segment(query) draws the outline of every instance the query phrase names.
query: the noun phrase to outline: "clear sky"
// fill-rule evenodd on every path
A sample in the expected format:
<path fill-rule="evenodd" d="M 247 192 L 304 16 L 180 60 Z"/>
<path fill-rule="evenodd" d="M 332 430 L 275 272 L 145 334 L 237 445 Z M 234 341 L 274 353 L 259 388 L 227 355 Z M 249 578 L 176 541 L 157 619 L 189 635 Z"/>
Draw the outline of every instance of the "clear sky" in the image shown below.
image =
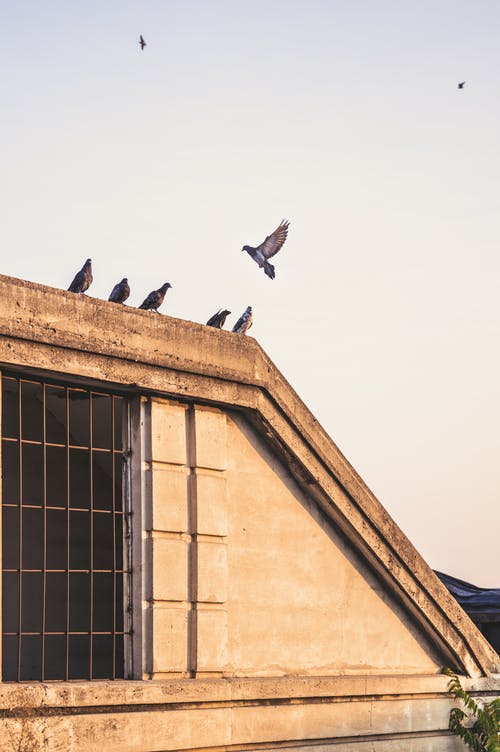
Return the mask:
<path fill-rule="evenodd" d="M 130 278 L 132 306 L 165 281 L 172 283 L 163 312 L 203 323 L 220 306 L 231 309 L 230 326 L 249 303 L 254 306 L 254 335 L 431 566 L 486 587 L 499 587 L 500 473 L 500 305 L 499 301 L 500 137 L 500 2 L 494 0 L 91 0 L 0 1 L 2 22 L 1 217 L 2 273 L 65 288 L 88 255 L 94 262 L 93 296 L 106 297 L 122 276 Z M 241 249 L 243 244 L 258 245 L 285 216 L 291 223 L 288 241 L 276 259 L 277 277 L 271 282 Z M 137 42 L 141 33 L 148 43 L 142 53 Z"/>

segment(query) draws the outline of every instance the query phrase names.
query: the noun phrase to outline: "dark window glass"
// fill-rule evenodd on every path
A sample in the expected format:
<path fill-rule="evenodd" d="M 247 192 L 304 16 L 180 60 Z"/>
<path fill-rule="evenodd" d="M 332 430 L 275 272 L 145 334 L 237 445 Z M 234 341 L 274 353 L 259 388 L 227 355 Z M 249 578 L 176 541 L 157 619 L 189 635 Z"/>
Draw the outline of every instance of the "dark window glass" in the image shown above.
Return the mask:
<path fill-rule="evenodd" d="M 109 570 L 113 569 L 114 563 L 113 546 L 109 544 L 113 542 L 113 515 L 109 513 L 95 512 L 93 515 L 93 523 L 94 527 L 93 532 L 93 568 L 96 570 Z"/>
<path fill-rule="evenodd" d="M 99 448 L 112 449 L 112 433 L 113 429 L 112 414 L 112 399 L 109 395 L 92 394 L 92 447 Z"/>
<path fill-rule="evenodd" d="M 43 577 L 42 573 L 26 572 L 22 574 L 22 615 L 21 628 L 23 632 L 41 632 L 42 628 L 43 585 Z"/>
<path fill-rule="evenodd" d="M 44 674 L 44 680 L 64 680 L 66 677 L 66 635 L 47 635 L 45 638 Z"/>
<path fill-rule="evenodd" d="M 18 569 L 19 567 L 19 507 L 10 507 L 4 506 L 2 512 L 2 561 L 4 569 Z"/>
<path fill-rule="evenodd" d="M 92 657 L 93 679 L 102 679 L 113 675 L 113 637 L 104 635 L 94 635 L 92 642 Z"/>
<path fill-rule="evenodd" d="M 21 636 L 21 672 L 20 681 L 26 681 L 32 680 L 41 681 L 41 635 Z"/>
<path fill-rule="evenodd" d="M 114 597 L 113 590 L 113 573 L 95 573 L 93 579 L 93 630 L 97 632 L 113 632 L 114 628 L 113 620 L 113 601 Z"/>
<path fill-rule="evenodd" d="M 115 619 L 115 629 L 118 633 L 124 630 L 124 576 L 119 574 L 115 576 L 115 598 L 116 602 Z"/>
<path fill-rule="evenodd" d="M 70 511 L 70 569 L 75 570 L 85 570 L 90 569 L 91 565 L 90 527 L 91 523 L 91 517 L 90 512 Z"/>
<path fill-rule="evenodd" d="M 2 587 L 2 608 L 3 628 L 4 632 L 19 632 L 19 582 L 20 574 L 8 572 L 3 574 Z"/>
<path fill-rule="evenodd" d="M 43 563 L 44 539 L 43 509 L 23 508 L 22 513 L 22 518 L 23 522 L 22 529 L 22 561 L 23 569 L 43 569 Z"/>
<path fill-rule="evenodd" d="M 90 679 L 90 637 L 86 635 L 70 635 L 69 640 L 69 678 L 74 679 Z"/>
<path fill-rule="evenodd" d="M 113 454 L 110 452 L 101 452 L 95 451 L 92 453 L 93 471 L 93 505 L 94 509 L 112 510 L 113 504 Z"/>
<path fill-rule="evenodd" d="M 45 397 L 46 399 L 46 442 L 56 444 L 66 444 L 67 431 L 66 388 L 47 385 Z"/>
<path fill-rule="evenodd" d="M 43 388 L 41 384 L 27 381 L 21 381 L 22 438 L 25 440 L 39 441 L 40 442 L 44 440 L 43 422 Z"/>
<path fill-rule="evenodd" d="M 5 636 L 4 634 L 2 641 L 2 681 L 16 681 L 18 678 L 18 636 Z"/>
<path fill-rule="evenodd" d="M 12 378 L 2 377 L 2 433 L 4 437 L 19 438 L 19 388 L 18 381 Z"/>
<path fill-rule="evenodd" d="M 90 425 L 89 395 L 86 391 L 69 389 L 68 393 L 69 399 L 70 429 L 70 444 L 74 446 L 83 446 L 88 447 L 90 444 L 90 433 L 89 429 Z"/>
<path fill-rule="evenodd" d="M 66 510 L 54 510 L 48 509 L 46 512 L 46 565 L 48 570 L 65 570 L 67 567 L 67 532 L 68 518 Z"/>
<path fill-rule="evenodd" d="M 2 499 L 3 503 L 19 504 L 20 492 L 20 457 L 19 459 L 20 446 L 18 442 L 12 442 L 3 440 L 2 445 Z"/>
<path fill-rule="evenodd" d="M 48 572 L 46 575 L 46 603 L 45 628 L 47 632 L 62 632 L 66 630 L 67 618 L 67 573 L 54 573 Z"/>
<path fill-rule="evenodd" d="M 67 485 L 67 451 L 65 447 L 58 447 L 46 446 L 46 502 L 47 506 L 53 506 L 66 507 L 68 494 Z"/>
<path fill-rule="evenodd" d="M 119 635 L 116 635 L 115 640 L 115 678 L 124 678 L 124 643 L 123 636 Z"/>
<path fill-rule="evenodd" d="M 86 632 L 90 631 L 90 606 L 91 600 L 90 596 L 91 586 L 91 581 L 90 574 L 82 573 L 70 573 L 70 606 L 69 610 L 70 622 L 70 632 Z"/>
<path fill-rule="evenodd" d="M 121 511 L 123 507 L 122 508 L 123 491 L 122 493 L 123 485 L 123 479 L 124 465 L 123 456 L 117 453 L 114 455 L 115 463 L 115 511 Z"/>
<path fill-rule="evenodd" d="M 114 450 L 123 450 L 123 431 L 126 426 L 125 421 L 125 399 L 118 397 L 113 397 L 114 409 Z"/>
<path fill-rule="evenodd" d="M 23 443 L 22 450 L 22 488 L 23 504 L 41 506 L 43 505 L 44 493 L 43 470 L 43 445 L 31 444 L 27 444 Z"/>
<path fill-rule="evenodd" d="M 80 449 L 70 449 L 70 506 L 79 508 L 90 509 L 90 454 L 88 450 Z"/>
<path fill-rule="evenodd" d="M 124 398 L 93 392 L 84 388 L 60 386 L 6 376 L 2 380 L 2 549 L 2 623 L 4 646 L 2 673 L 4 681 L 33 681 L 124 677 L 124 581 L 130 574 L 123 570 L 124 520 L 122 495 L 126 459 L 122 453 L 127 405 Z"/>
<path fill-rule="evenodd" d="M 122 569 L 123 555 L 123 515 L 115 515 L 115 540 L 117 569 Z"/>

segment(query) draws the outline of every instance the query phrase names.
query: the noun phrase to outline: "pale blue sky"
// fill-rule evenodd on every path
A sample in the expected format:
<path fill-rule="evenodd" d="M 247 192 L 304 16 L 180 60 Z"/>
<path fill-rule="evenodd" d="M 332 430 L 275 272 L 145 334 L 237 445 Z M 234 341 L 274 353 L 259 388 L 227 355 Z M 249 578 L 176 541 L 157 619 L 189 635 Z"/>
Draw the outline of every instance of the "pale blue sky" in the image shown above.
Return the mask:
<path fill-rule="evenodd" d="M 65 288 L 88 255 L 94 259 L 93 295 L 105 298 L 121 276 L 129 276 L 133 305 L 166 280 L 173 284 L 163 312 L 203 323 L 219 306 L 231 308 L 230 326 L 249 303 L 255 308 L 253 333 L 430 565 L 483 586 L 500 586 L 498 539 L 500 524 L 499 400 L 500 366 L 499 243 L 500 189 L 500 5 L 497 0 L 379 0 L 319 1 L 159 0 L 0 2 L 2 91 L 1 272 Z M 284 217 L 291 219 L 289 239 L 276 260 L 277 277 L 272 283 L 240 249 L 244 243 L 257 245 Z M 137 45 L 139 33 L 149 43 L 143 53 Z"/>

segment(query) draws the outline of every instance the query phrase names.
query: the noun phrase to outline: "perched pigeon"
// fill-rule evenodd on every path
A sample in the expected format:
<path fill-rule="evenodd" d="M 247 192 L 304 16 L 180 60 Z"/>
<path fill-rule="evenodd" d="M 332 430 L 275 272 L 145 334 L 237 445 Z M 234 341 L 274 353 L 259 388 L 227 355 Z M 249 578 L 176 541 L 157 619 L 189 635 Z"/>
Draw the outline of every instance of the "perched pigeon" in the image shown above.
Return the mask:
<path fill-rule="evenodd" d="M 225 309 L 221 309 L 216 313 L 208 320 L 206 325 L 209 326 L 221 329 L 223 328 L 225 321 L 227 317 L 231 312 L 231 311 Z"/>
<path fill-rule="evenodd" d="M 84 293 L 89 287 L 93 280 L 92 271 L 92 264 L 91 259 L 87 259 L 81 270 L 76 274 L 68 289 L 68 291 L 76 293 Z"/>
<path fill-rule="evenodd" d="M 158 313 L 158 309 L 162 304 L 166 294 L 167 290 L 172 287 L 169 282 L 163 284 L 160 288 L 149 293 L 149 294 L 143 302 L 139 307 L 141 309 L 148 310 L 152 310 Z"/>
<path fill-rule="evenodd" d="M 123 304 L 126 299 L 130 296 L 130 289 L 127 278 L 123 278 L 119 283 L 114 286 L 112 291 L 107 301 Z"/>
<path fill-rule="evenodd" d="M 457 86 L 458 89 L 463 89 L 466 82 L 467 81 L 461 81 L 463 82 L 459 82 Z"/>
<path fill-rule="evenodd" d="M 258 265 L 261 269 L 263 267 L 266 275 L 272 279 L 275 279 L 275 269 L 273 265 L 268 262 L 268 259 L 276 254 L 282 247 L 287 237 L 289 222 L 284 219 L 275 231 L 270 235 L 256 248 L 247 245 L 243 246 L 242 251 L 246 251 Z"/>
<path fill-rule="evenodd" d="M 247 332 L 252 325 L 253 319 L 252 307 L 248 306 L 245 311 L 233 327 L 232 332 L 243 334 Z"/>
<path fill-rule="evenodd" d="M 140 35 L 140 38 L 139 43 L 142 51 L 143 50 L 146 45 L 146 43 L 142 35 Z"/>

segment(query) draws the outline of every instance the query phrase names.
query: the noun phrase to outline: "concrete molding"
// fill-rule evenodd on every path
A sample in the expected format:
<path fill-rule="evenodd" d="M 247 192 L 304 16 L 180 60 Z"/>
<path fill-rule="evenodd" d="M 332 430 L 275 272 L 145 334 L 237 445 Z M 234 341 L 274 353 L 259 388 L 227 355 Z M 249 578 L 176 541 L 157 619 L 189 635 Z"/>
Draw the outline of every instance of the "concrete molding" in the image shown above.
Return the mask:
<path fill-rule="evenodd" d="M 500 658 L 435 575 L 255 340 L 190 322 L 142 311 L 0 275 L 0 363 L 18 370 L 24 368 L 67 375 L 76 380 L 106 381 L 131 393 L 145 392 L 243 411 L 286 462 L 290 469 L 356 549 L 371 565 L 396 599 L 406 607 L 429 640 L 440 650 L 446 663 L 461 673 L 476 677 L 500 670 Z"/>

